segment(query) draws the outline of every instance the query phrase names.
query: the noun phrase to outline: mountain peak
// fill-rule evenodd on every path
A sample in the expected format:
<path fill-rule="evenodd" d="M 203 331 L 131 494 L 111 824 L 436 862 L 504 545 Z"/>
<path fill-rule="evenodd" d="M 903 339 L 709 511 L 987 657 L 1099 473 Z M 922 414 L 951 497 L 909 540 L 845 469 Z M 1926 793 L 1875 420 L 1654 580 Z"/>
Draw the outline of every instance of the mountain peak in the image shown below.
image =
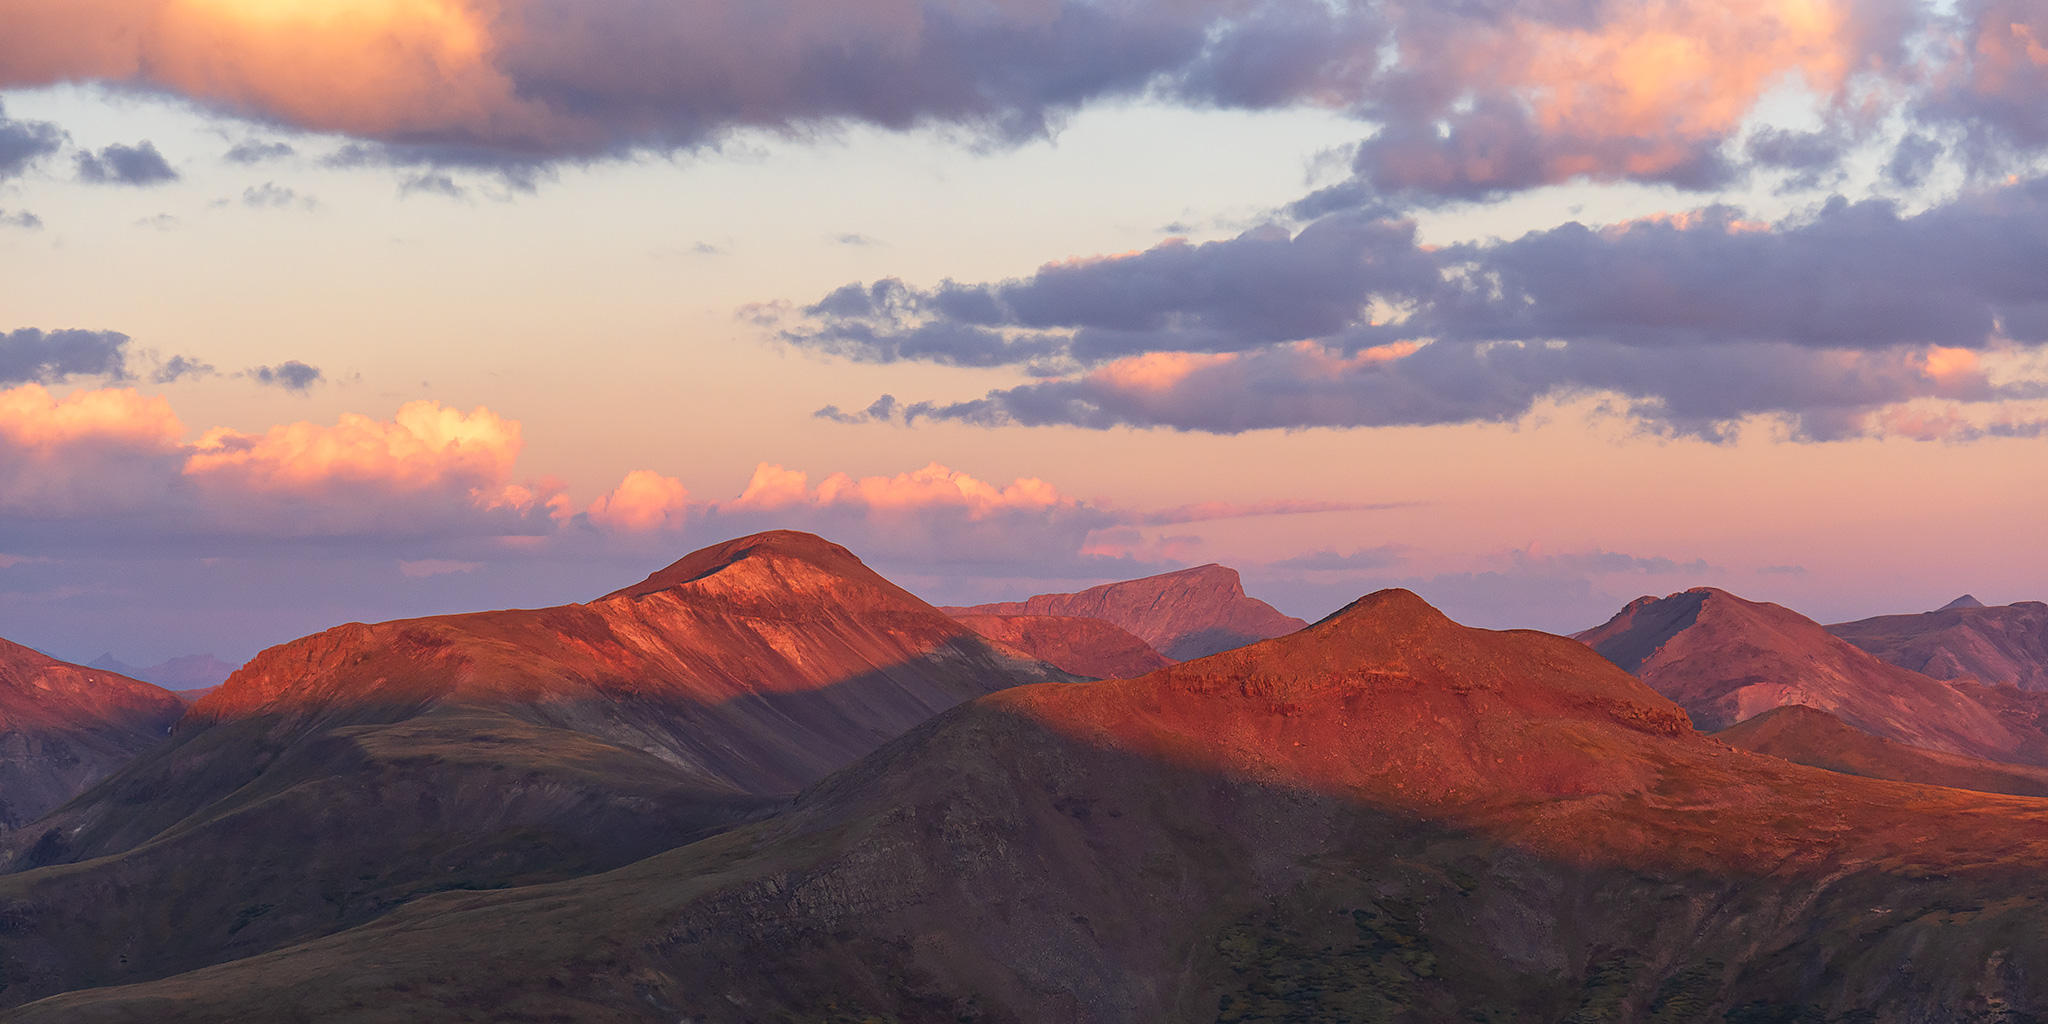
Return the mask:
<path fill-rule="evenodd" d="M 1940 607 L 1937 611 L 1945 611 L 1959 609 L 1966 609 L 1985 608 L 1985 604 L 1970 594 L 1965 594 Z"/>
<path fill-rule="evenodd" d="M 608 594 L 605 598 L 640 597 L 682 586 L 721 572 L 751 559 L 802 563 L 833 574 L 873 575 L 871 570 L 848 550 L 814 534 L 790 530 L 773 530 L 734 539 L 693 552 L 649 576 L 640 583 Z"/>

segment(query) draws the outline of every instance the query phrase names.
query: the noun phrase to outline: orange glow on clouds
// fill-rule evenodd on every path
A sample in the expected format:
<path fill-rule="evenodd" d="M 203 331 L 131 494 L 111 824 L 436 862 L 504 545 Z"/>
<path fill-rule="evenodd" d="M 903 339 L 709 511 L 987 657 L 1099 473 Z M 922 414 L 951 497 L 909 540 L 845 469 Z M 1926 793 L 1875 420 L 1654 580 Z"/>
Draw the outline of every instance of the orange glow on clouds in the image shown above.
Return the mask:
<path fill-rule="evenodd" d="M 642 532 L 681 526 L 683 516 L 689 508 L 688 491 L 680 480 L 646 470 L 636 470 L 628 473 L 614 490 L 596 500 L 587 511 L 591 521 L 616 530 Z"/>
<path fill-rule="evenodd" d="M 767 510 L 806 504 L 818 506 L 858 506 L 874 509 L 909 509 L 935 505 L 958 506 L 976 518 L 1004 510 L 1041 509 L 1072 503 L 1047 482 L 1034 478 L 1019 478 L 1007 487 L 999 487 L 934 462 L 916 471 L 891 477 L 875 476 L 856 479 L 845 473 L 835 473 L 822 480 L 814 490 L 806 490 L 808 475 L 765 463 L 759 466 L 746 491 L 728 508 Z"/>
<path fill-rule="evenodd" d="M 74 444 L 108 442 L 150 449 L 171 450 L 184 435 L 184 427 L 163 396 L 144 397 L 132 388 L 79 390 L 59 400 L 40 384 L 28 384 L 0 391 L 0 438 L 10 446 L 46 453 Z"/>
<path fill-rule="evenodd" d="M 453 483 L 502 484 L 509 476 L 522 444 L 519 424 L 481 407 L 467 414 L 432 401 L 415 401 L 402 406 L 392 421 L 379 421 L 357 414 L 344 414 L 333 428 L 302 422 L 274 427 L 260 435 L 243 434 L 223 427 L 208 431 L 199 439 L 186 463 L 185 474 L 197 477 L 231 477 L 250 490 L 310 492 L 336 481 L 372 482 L 410 491 L 434 489 Z"/>
<path fill-rule="evenodd" d="M 455 0 L 0 0 L 0 20 L 11 38 L 0 39 L 0 86 L 86 78 L 146 82 L 231 110 L 278 118 L 302 127 L 388 137 L 464 125 L 475 131 L 535 120 L 537 115 L 514 100 L 509 81 L 488 62 L 495 2 Z"/>

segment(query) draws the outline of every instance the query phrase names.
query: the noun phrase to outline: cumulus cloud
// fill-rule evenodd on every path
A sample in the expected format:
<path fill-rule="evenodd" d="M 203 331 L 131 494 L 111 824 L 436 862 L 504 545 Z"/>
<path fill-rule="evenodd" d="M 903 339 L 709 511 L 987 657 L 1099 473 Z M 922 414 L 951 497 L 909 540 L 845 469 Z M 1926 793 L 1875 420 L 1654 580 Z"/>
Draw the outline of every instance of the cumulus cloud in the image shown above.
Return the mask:
<path fill-rule="evenodd" d="M 178 180 L 180 175 L 150 141 L 144 141 L 137 145 L 112 144 L 96 152 L 82 152 L 77 155 L 78 178 L 89 183 L 137 186 L 151 186 Z"/>
<path fill-rule="evenodd" d="M 1351 212 L 1325 215 L 1295 233 L 1269 226 L 1201 245 L 1174 239 L 1140 253 L 1048 264 L 1026 279 L 916 289 L 896 280 L 842 287 L 809 306 L 767 315 L 787 344 L 861 361 L 1022 367 L 1041 379 L 964 402 L 900 402 L 888 395 L 858 414 L 829 407 L 818 415 L 844 421 L 951 419 L 980 424 L 1147 426 L 1227 433 L 1266 428 L 1374 426 L 1517 421 L 1543 400 L 1618 395 L 1626 411 L 1658 429 L 1719 439 L 1750 416 L 1781 417 L 1799 438 L 1824 439 L 1888 432 L 1920 436 L 2032 432 L 2038 420 L 2012 419 L 2012 404 L 2048 397 L 2045 382 L 1997 370 L 2048 342 L 2048 280 L 2030 269 L 2048 264 L 2048 177 L 1984 189 L 1910 216 L 1886 201 L 1832 202 L 1809 214 L 1762 225 L 1721 207 L 1593 229 L 1574 223 L 1507 241 L 1430 248 L 1417 243 L 1412 222 Z"/>
<path fill-rule="evenodd" d="M 349 414 L 330 426 L 299 421 L 254 434 L 216 427 L 187 442 L 185 428 L 164 398 L 144 396 L 131 388 L 84 389 L 59 398 L 37 383 L 0 391 L 0 516 L 23 541 L 181 538 L 198 541 L 280 537 L 384 537 L 527 534 L 548 530 L 547 494 L 513 482 L 513 465 L 522 444 L 518 425 L 482 408 L 466 413 L 424 400 L 406 405 L 389 421 Z"/>

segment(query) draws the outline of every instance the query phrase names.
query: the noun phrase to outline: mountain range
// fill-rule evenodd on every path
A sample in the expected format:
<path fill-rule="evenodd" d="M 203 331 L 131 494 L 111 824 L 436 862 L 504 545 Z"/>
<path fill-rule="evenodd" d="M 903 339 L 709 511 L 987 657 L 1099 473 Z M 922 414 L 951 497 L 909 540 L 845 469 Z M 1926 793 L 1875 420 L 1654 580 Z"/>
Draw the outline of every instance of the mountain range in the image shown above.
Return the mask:
<path fill-rule="evenodd" d="M 342 626 L 265 651 L 76 797 L 0 843 L 0 1021 L 245 1021 L 1080 1022 L 1429 1021 L 2014 1024 L 2048 1015 L 2048 913 L 2038 886 L 2048 856 L 2048 694 L 1929 675 L 1883 660 L 1791 610 L 1707 588 L 1638 601 L 1579 638 L 1463 627 L 1403 589 L 1373 593 L 1308 627 L 1246 596 L 1235 572 L 1214 566 L 1005 605 L 934 609 L 820 537 L 777 531 L 712 546 L 589 604 Z M 43 717 L 85 722 L 91 703 L 44 688 Z"/>
<path fill-rule="evenodd" d="M 2047 1007 L 2048 920 L 2036 880 L 2048 861 L 2048 802 L 1848 776 L 1738 749 L 1695 732 L 1684 710 L 1580 643 L 1540 633 L 1462 628 L 1405 591 L 1375 593 L 1303 632 L 1131 679 L 1008 688 L 946 712 L 806 790 L 782 813 L 603 874 L 503 891 L 427 896 L 360 928 L 159 982 L 72 992 L 19 1009 L 7 1021 L 562 1020 L 591 1021 L 1600 1021 L 2012 1021 Z"/>

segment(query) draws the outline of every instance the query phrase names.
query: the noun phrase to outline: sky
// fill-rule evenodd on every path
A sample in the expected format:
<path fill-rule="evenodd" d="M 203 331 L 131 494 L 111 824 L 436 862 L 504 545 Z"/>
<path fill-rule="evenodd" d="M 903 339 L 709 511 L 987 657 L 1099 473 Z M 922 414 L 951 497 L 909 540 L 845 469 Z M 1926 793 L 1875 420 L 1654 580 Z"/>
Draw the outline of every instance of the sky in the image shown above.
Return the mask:
<path fill-rule="evenodd" d="M 708 543 L 772 527 L 820 532 L 937 604 L 1011 599 L 1218 561 L 1241 570 L 1250 593 L 1310 619 L 1380 587 L 1406 586 L 1468 624 L 1570 631 L 1595 626 L 1631 598 L 1709 584 L 1831 621 L 1932 608 L 1967 591 L 1990 603 L 2048 599 L 2048 208 L 2048 6 L 2020 0 L 803 0 L 0 0 L 0 636 L 79 662 L 107 653 L 133 665 L 204 652 L 230 660 L 341 622 L 594 599 Z"/>

